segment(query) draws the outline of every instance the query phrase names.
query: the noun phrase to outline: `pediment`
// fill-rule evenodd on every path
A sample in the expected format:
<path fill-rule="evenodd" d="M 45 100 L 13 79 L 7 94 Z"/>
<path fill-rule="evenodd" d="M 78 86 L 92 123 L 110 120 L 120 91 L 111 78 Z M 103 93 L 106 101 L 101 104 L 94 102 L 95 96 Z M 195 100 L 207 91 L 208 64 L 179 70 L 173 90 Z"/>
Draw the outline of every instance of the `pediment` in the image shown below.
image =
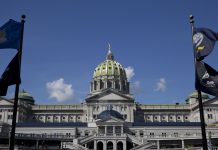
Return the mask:
<path fill-rule="evenodd" d="M 108 89 L 109 90 L 103 91 L 102 92 L 91 96 L 87 98 L 86 97 L 86 101 L 94 100 L 99 101 L 134 101 L 132 97 L 130 95 L 126 94 L 120 93 L 116 91 Z"/>
<path fill-rule="evenodd" d="M 97 100 L 129 100 L 125 97 L 121 96 L 114 93 L 110 93 L 108 94 L 98 98 Z"/>
<path fill-rule="evenodd" d="M 0 100 L 0 105 L 13 105 L 13 103 L 7 100 L 3 99 Z"/>

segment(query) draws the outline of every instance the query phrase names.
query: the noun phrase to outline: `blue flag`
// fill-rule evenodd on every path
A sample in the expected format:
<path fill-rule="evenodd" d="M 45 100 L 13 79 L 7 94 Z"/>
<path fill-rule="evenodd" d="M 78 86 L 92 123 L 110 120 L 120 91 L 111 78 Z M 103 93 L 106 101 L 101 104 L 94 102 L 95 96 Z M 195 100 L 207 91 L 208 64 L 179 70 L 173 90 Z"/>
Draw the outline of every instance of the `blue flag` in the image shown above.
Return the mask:
<path fill-rule="evenodd" d="M 196 84 L 195 82 L 196 89 L 200 89 L 202 91 L 206 93 L 214 96 L 218 96 L 218 73 L 217 71 L 207 64 L 203 62 L 199 61 L 197 61 L 196 64 Z"/>
<path fill-rule="evenodd" d="M 21 36 L 21 23 L 15 21 L 11 19 L 1 27 L 0 28 L 0 49 L 10 48 L 15 49 L 19 49 Z"/>
<path fill-rule="evenodd" d="M 193 38 L 193 42 L 195 49 L 195 56 L 198 61 L 199 59 L 199 61 L 204 59 L 204 57 L 208 56 L 212 51 L 214 49 L 215 43 L 218 39 L 218 33 L 215 32 L 207 28 L 195 28 L 194 31 Z"/>
<path fill-rule="evenodd" d="M 8 65 L 1 77 L 0 80 L 0 96 L 5 96 L 7 93 L 8 86 L 15 84 L 19 84 L 21 83 L 20 74 L 20 67 L 19 54 L 18 52 Z"/>

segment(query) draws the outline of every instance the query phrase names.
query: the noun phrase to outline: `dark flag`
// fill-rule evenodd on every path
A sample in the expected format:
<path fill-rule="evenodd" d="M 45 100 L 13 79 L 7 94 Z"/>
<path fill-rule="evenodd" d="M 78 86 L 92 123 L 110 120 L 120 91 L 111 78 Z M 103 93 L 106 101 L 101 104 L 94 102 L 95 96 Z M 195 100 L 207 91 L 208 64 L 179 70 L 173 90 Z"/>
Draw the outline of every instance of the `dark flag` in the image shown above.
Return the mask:
<path fill-rule="evenodd" d="M 204 59 L 204 57 L 208 56 L 212 51 L 214 49 L 215 43 L 218 39 L 218 33 L 215 32 L 207 28 L 195 28 L 194 31 L 193 38 L 193 42 L 195 49 L 195 56 L 198 61 L 199 59 L 199 61 Z"/>
<path fill-rule="evenodd" d="M 198 61 L 196 63 L 196 81 L 195 85 L 196 89 L 199 89 L 204 92 L 210 94 L 214 96 L 218 96 L 218 72 L 210 66 L 204 62 Z"/>
<path fill-rule="evenodd" d="M 15 21 L 11 19 L 9 21 L 5 23 L 1 28 L 0 26 L 0 49 L 8 48 L 19 49 L 21 36 L 21 23 Z"/>
<path fill-rule="evenodd" d="M 20 75 L 19 54 L 18 52 L 16 55 L 11 61 L 5 70 L 0 79 L 0 96 L 5 96 L 7 94 L 7 90 L 8 86 L 15 84 L 20 84 L 21 82 Z"/>

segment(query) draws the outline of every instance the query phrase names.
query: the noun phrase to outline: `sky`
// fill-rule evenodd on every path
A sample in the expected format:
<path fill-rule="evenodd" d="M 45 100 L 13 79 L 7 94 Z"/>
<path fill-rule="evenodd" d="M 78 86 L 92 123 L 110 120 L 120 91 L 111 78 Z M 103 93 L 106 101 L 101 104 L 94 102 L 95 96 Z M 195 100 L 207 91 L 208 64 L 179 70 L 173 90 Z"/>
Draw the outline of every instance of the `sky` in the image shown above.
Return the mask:
<path fill-rule="evenodd" d="M 191 37 L 191 28 L 189 22 L 189 14 L 195 15 L 195 27 L 206 27 L 218 32 L 218 18 L 217 11 L 218 1 L 214 0 L 205 1 L 203 0 L 185 0 L 181 1 L 169 0 L 118 0 L 91 0 L 64 0 L 60 1 L 56 0 L 37 1 L 21 0 L 17 1 L 7 0 L 0 0 L 0 27 L 11 18 L 19 22 L 22 14 L 26 15 L 24 32 L 21 74 L 22 82 L 20 86 L 20 90 L 25 90 L 33 96 L 37 104 L 71 104 L 83 102 L 89 93 L 89 87 L 92 80 L 93 71 L 98 64 L 104 61 L 108 50 L 108 41 L 110 44 L 116 61 L 123 65 L 126 69 L 131 88 L 131 92 L 134 96 L 136 101 L 143 104 L 170 104 L 179 102 L 183 103 L 188 96 L 194 91 L 194 74 L 193 53 Z M 16 53 L 16 50 L 10 49 L 0 49 L 0 73 L 2 74 L 7 65 Z M 218 53 L 218 48 L 216 45 L 214 51 L 204 60 L 211 66 L 218 69 L 217 59 Z M 14 95 L 15 86 L 10 86 L 6 98 L 12 98 Z"/>

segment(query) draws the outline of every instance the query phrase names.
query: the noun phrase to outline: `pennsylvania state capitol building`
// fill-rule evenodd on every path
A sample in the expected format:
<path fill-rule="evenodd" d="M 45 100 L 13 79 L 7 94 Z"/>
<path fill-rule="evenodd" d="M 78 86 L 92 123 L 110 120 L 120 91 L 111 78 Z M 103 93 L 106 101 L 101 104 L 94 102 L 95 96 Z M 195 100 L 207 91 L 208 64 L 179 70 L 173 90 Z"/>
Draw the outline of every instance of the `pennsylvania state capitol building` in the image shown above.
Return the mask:
<path fill-rule="evenodd" d="M 15 141 L 17 149 L 51 149 L 94 150 L 133 150 L 156 149 L 184 149 L 194 147 L 202 147 L 202 141 L 199 111 L 198 104 L 197 92 L 192 92 L 183 103 L 169 104 L 142 104 L 136 103 L 134 97 L 130 92 L 130 85 L 128 81 L 124 67 L 115 60 L 109 47 L 106 59 L 95 68 L 90 86 L 90 92 L 82 104 L 45 105 L 35 104 L 34 98 L 28 93 L 24 91 L 19 93 L 19 102 L 17 118 Z M 204 115 L 206 124 L 206 130 L 208 142 L 214 148 L 218 147 L 218 98 L 211 98 L 207 95 L 203 94 Z M 8 143 L 13 111 L 13 99 L 8 99 L 1 97 L 0 100 L 0 147 L 7 147 Z"/>

